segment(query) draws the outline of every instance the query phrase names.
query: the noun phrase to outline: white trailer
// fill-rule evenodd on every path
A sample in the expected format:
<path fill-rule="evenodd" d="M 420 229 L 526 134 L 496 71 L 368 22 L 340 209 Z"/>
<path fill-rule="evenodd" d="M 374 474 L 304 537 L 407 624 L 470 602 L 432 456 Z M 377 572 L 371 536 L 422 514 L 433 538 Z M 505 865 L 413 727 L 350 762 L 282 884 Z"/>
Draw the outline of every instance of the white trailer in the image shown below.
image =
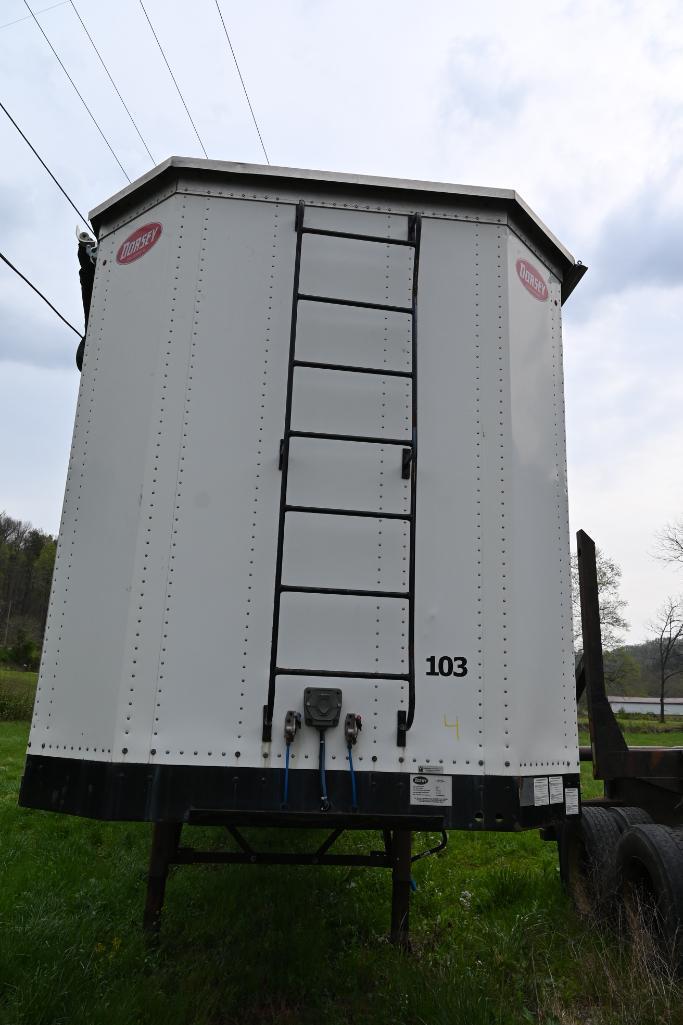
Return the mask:
<path fill-rule="evenodd" d="M 92 212 L 98 242 L 95 278 L 45 643 L 21 796 L 23 805 L 94 817 L 157 822 L 151 913 L 158 914 L 168 859 L 193 860 L 177 846 L 181 823 L 224 822 L 232 829 L 256 822 L 383 828 L 397 889 L 404 893 L 411 830 L 511 829 L 554 824 L 579 811 L 577 727 L 573 658 L 560 307 L 585 271 L 513 191 L 498 190 L 172 157 Z"/>

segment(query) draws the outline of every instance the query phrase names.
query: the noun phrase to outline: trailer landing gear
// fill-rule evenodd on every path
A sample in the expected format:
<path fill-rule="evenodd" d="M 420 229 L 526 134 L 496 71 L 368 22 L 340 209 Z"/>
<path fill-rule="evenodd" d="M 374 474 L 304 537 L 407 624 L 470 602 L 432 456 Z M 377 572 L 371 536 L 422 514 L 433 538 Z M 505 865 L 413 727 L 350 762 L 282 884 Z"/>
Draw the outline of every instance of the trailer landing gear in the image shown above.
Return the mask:
<path fill-rule="evenodd" d="M 326 865 L 389 868 L 392 873 L 392 892 L 390 940 L 404 950 L 410 950 L 409 929 L 410 896 L 413 885 L 411 870 L 413 862 L 442 851 L 447 845 L 447 833 L 441 830 L 441 839 L 436 845 L 412 854 L 412 830 L 404 827 L 383 830 L 384 849 L 363 854 L 338 854 L 329 852 L 344 831 L 344 825 L 334 829 L 316 850 L 311 852 L 264 852 L 256 850 L 240 830 L 227 818 L 221 823 L 210 823 L 223 825 L 234 842 L 237 849 L 208 851 L 180 845 L 182 823 L 154 823 L 153 827 L 143 928 L 151 936 L 159 933 L 168 872 L 171 865 L 214 864 Z"/>
<path fill-rule="evenodd" d="M 391 846 L 392 874 L 392 890 L 391 929 L 390 936 L 391 942 L 405 950 L 409 949 L 409 919 L 410 897 L 412 881 L 411 866 L 412 836 L 410 830 L 394 830 Z"/>

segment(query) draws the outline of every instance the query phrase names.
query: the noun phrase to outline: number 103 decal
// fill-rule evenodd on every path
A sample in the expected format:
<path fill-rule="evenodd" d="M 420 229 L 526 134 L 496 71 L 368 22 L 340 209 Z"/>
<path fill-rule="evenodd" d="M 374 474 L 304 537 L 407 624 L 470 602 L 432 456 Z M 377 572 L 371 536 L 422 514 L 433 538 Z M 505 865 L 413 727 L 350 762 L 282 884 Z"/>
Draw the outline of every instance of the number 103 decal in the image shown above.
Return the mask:
<path fill-rule="evenodd" d="M 439 656 L 430 656 L 426 659 L 428 666 L 427 676 L 448 676 L 463 677 L 467 675 L 467 659 L 461 656 L 453 657 L 447 655 Z"/>

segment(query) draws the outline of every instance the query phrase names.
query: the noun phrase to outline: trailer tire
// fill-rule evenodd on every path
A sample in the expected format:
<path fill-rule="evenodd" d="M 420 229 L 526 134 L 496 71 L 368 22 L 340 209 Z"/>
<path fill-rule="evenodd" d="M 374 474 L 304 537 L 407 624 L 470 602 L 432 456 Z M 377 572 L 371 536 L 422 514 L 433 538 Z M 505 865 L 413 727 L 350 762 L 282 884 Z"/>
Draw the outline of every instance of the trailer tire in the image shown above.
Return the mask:
<path fill-rule="evenodd" d="M 609 808 L 610 815 L 613 815 L 622 834 L 631 826 L 652 824 L 653 820 L 649 813 L 640 807 L 630 806 L 620 807 L 614 806 Z"/>
<path fill-rule="evenodd" d="M 630 827 L 621 837 L 617 851 L 617 861 L 619 888 L 624 907 L 626 925 L 634 933 L 638 924 L 645 927 L 661 946 L 666 957 L 671 959 L 680 971 L 683 966 L 683 834 L 665 825 L 651 823 Z"/>
<path fill-rule="evenodd" d="M 605 808 L 587 806 L 583 808 L 581 817 L 565 821 L 560 832 L 559 847 L 561 877 L 566 890 L 579 913 L 588 917 L 597 913 L 611 914 L 615 906 L 619 880 L 616 864 L 616 852 L 621 833 L 617 821 Z"/>

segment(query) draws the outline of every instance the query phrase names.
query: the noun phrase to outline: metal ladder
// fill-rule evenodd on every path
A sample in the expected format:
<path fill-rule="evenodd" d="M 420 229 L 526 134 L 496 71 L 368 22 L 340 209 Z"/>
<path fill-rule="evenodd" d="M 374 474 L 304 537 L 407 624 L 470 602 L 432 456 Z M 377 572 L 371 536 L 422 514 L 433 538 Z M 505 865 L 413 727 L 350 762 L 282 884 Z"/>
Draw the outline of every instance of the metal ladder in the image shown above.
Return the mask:
<path fill-rule="evenodd" d="M 284 434 L 280 446 L 281 489 L 277 547 L 272 637 L 267 703 L 263 710 L 263 743 L 271 740 L 276 681 L 278 676 L 291 676 L 395 680 L 408 682 L 408 708 L 397 712 L 397 746 L 405 746 L 407 732 L 413 723 L 415 704 L 415 662 L 414 657 L 415 601 L 416 476 L 417 468 L 417 294 L 421 232 L 421 214 L 408 215 L 407 239 L 397 239 L 310 227 L 304 225 L 305 203 L 299 201 L 295 218 L 296 246 Z M 384 598 L 406 600 L 409 608 L 408 651 L 408 673 L 396 673 L 283 667 L 277 664 L 281 595 L 291 592 Z M 287 514 L 292 512 L 326 515 L 402 520 L 409 523 L 409 579 L 407 591 L 392 591 L 300 586 L 282 583 L 283 552 Z M 409 513 L 387 512 L 287 504 L 287 492 L 290 443 L 292 438 L 310 438 L 377 445 L 391 445 L 402 447 L 402 477 L 411 481 Z M 411 438 L 405 439 L 293 430 L 291 426 L 294 374 L 299 367 L 406 378 L 411 380 Z M 302 293 L 299 289 L 303 235 L 316 235 L 413 248 L 414 252 L 410 307 L 334 298 Z M 411 317 L 411 371 L 406 371 L 296 359 L 296 342 L 298 309 L 301 302 L 323 303 L 404 314 Z"/>

